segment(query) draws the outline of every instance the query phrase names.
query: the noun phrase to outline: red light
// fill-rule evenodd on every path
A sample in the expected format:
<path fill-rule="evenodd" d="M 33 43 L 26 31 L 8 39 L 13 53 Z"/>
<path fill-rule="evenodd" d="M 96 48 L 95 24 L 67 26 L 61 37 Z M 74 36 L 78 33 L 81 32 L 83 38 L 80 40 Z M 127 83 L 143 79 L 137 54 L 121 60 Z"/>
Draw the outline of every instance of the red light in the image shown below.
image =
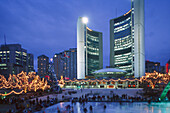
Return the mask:
<path fill-rule="evenodd" d="M 128 85 L 128 87 L 131 87 L 131 85 Z"/>
<path fill-rule="evenodd" d="M 64 78 L 67 80 L 69 80 L 69 78 L 67 77 Z"/>
<path fill-rule="evenodd" d="M 132 86 L 135 87 L 135 85 Z"/>
<path fill-rule="evenodd" d="M 149 85 L 146 86 L 149 87 Z"/>
<path fill-rule="evenodd" d="M 64 53 L 64 57 L 70 58 L 70 56 L 69 56 L 65 54 Z"/>
<path fill-rule="evenodd" d="M 169 65 L 167 62 L 166 67 L 166 73 L 168 73 L 168 69 Z"/>

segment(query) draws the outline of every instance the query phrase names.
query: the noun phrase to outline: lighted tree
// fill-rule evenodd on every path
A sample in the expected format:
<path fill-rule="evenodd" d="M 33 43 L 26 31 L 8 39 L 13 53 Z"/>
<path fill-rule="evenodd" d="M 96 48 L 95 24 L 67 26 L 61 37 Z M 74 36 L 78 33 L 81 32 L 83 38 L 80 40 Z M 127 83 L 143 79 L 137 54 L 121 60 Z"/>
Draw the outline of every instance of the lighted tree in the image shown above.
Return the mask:
<path fill-rule="evenodd" d="M 4 96 L 9 95 L 13 93 L 18 94 L 20 94 L 24 92 L 27 93 L 27 91 L 35 91 L 35 92 L 39 89 L 43 90 L 43 91 L 48 88 L 50 88 L 50 84 L 49 86 L 47 80 L 44 80 L 44 78 L 41 79 L 38 74 L 37 76 L 35 73 L 36 72 L 30 72 L 27 76 L 26 72 L 22 72 L 16 75 L 9 75 L 9 77 L 7 81 L 6 78 L 2 75 L 0 75 L 0 89 L 21 89 L 21 91 L 20 92 L 16 92 L 13 90 L 10 92 L 6 94 L 1 94 L 0 92 L 0 95 Z"/>

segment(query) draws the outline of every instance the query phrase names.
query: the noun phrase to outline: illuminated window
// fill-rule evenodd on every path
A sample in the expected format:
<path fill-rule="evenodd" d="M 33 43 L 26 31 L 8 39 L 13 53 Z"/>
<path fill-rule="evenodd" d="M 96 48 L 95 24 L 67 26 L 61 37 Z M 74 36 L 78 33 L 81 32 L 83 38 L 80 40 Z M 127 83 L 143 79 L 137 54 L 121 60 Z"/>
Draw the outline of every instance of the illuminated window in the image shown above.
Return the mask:
<path fill-rule="evenodd" d="M 0 66 L 6 66 L 6 64 L 0 64 Z"/>

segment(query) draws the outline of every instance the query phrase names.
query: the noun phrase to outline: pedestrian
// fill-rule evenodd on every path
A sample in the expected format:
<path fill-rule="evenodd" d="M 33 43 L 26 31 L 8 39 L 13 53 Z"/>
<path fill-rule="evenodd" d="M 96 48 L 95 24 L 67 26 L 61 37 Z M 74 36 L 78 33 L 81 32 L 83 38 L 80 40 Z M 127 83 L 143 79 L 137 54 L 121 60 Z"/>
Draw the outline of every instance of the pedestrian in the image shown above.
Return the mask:
<path fill-rule="evenodd" d="M 104 111 L 106 109 L 106 105 L 104 105 Z"/>
<path fill-rule="evenodd" d="M 57 112 L 60 113 L 60 110 L 58 106 L 57 108 Z"/>
<path fill-rule="evenodd" d="M 122 105 L 122 101 L 120 99 L 119 104 Z"/>
<path fill-rule="evenodd" d="M 91 112 L 93 109 L 91 105 L 90 106 L 89 108 Z"/>
<path fill-rule="evenodd" d="M 36 97 L 36 102 L 38 105 L 38 97 Z"/>
<path fill-rule="evenodd" d="M 73 105 L 71 111 L 74 112 Z"/>
<path fill-rule="evenodd" d="M 29 108 L 29 104 L 27 104 L 27 108 Z"/>
<path fill-rule="evenodd" d="M 84 113 L 88 112 L 87 111 L 87 109 L 85 108 L 83 109 Z"/>

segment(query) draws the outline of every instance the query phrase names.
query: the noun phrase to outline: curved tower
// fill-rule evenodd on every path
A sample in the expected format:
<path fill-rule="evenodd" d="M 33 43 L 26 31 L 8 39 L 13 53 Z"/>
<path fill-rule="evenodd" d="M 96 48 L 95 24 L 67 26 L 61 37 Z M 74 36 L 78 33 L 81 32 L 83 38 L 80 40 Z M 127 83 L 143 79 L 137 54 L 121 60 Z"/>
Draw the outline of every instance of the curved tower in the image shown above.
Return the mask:
<path fill-rule="evenodd" d="M 77 79 L 85 79 L 85 76 L 93 76 L 92 73 L 93 72 L 99 69 L 103 68 L 103 48 L 102 33 L 100 32 L 94 31 L 88 28 L 86 22 L 83 22 L 83 17 L 79 17 L 78 19 L 77 26 Z"/>
<path fill-rule="evenodd" d="M 132 0 L 132 7 L 128 12 L 121 16 L 117 18 L 110 20 L 110 66 L 113 67 L 121 69 L 127 71 L 128 74 L 127 75 L 136 77 L 140 77 L 145 75 L 145 59 L 144 33 L 144 0 Z"/>
<path fill-rule="evenodd" d="M 132 28 L 131 17 L 132 12 L 130 9 L 130 11 L 123 15 L 117 18 L 110 20 L 110 51 L 110 65 L 111 67 L 115 67 L 126 71 L 128 74 L 129 75 L 133 75 L 134 72 L 133 67 L 133 54 L 134 48 L 132 32 Z"/>

